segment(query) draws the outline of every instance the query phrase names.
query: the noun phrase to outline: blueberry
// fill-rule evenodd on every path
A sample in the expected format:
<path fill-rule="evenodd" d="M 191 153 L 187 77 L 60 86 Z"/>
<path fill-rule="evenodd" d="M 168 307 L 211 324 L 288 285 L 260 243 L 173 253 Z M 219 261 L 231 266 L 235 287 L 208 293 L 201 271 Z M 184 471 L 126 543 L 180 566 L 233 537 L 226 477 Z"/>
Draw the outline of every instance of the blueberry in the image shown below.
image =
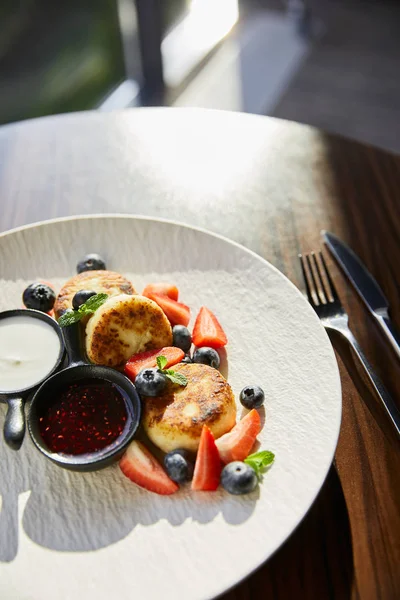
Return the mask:
<path fill-rule="evenodd" d="M 76 310 L 83 304 L 91 297 L 97 294 L 96 293 L 95 291 L 85 290 L 79 290 L 74 296 L 72 301 L 72 305 L 75 310 Z"/>
<path fill-rule="evenodd" d="M 34 309 L 44 312 L 49 312 L 53 308 L 56 297 L 54 290 L 44 283 L 38 282 L 29 285 L 23 292 L 23 303 L 27 308 Z"/>
<path fill-rule="evenodd" d="M 172 330 L 173 336 L 173 346 L 177 347 L 181 349 L 186 352 L 190 349 L 192 342 L 191 335 L 189 331 L 185 326 L 181 325 L 175 325 Z"/>
<path fill-rule="evenodd" d="M 189 364 L 193 362 L 192 359 L 189 354 L 186 354 L 182 360 L 181 359 L 181 363 Z"/>
<path fill-rule="evenodd" d="M 192 479 L 194 469 L 194 465 L 189 453 L 185 450 L 178 449 L 170 452 L 164 456 L 164 465 L 169 476 L 172 480 L 178 483 L 183 483 Z"/>
<path fill-rule="evenodd" d="M 254 408 L 259 408 L 264 403 L 265 395 L 263 390 L 257 385 L 243 387 L 239 398 L 242 405 L 246 408 L 250 410 Z"/>
<path fill-rule="evenodd" d="M 220 364 L 220 358 L 216 350 L 212 348 L 208 347 L 202 347 L 195 350 L 193 357 L 193 362 L 198 363 L 205 364 L 217 369 Z"/>
<path fill-rule="evenodd" d="M 148 396 L 152 396 L 154 397 L 160 395 L 165 389 L 167 385 L 167 377 L 156 368 L 147 368 L 149 369 L 144 369 L 137 374 L 135 381 L 135 385 L 140 395 Z"/>
<path fill-rule="evenodd" d="M 258 479 L 254 469 L 245 463 L 237 460 L 226 465 L 223 470 L 221 476 L 221 483 L 225 490 L 232 494 L 238 495 L 252 492 L 256 487 L 258 483 Z"/>
<path fill-rule="evenodd" d="M 93 253 L 85 256 L 84 259 L 77 264 L 77 274 L 87 271 L 96 270 L 106 270 L 106 265 L 103 259 L 97 254 Z"/>

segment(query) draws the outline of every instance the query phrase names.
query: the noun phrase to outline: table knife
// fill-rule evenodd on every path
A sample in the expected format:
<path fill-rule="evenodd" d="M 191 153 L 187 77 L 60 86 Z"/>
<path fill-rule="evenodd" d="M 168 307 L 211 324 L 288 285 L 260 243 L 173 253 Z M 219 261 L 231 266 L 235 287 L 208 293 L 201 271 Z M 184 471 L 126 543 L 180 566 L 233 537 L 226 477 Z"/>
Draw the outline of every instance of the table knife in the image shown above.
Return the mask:
<path fill-rule="evenodd" d="M 379 285 L 355 253 L 343 242 L 336 236 L 330 232 L 322 231 L 324 241 L 334 257 L 360 296 L 385 335 L 398 358 L 400 359 L 400 335 L 396 330 L 389 315 L 389 303 Z"/>

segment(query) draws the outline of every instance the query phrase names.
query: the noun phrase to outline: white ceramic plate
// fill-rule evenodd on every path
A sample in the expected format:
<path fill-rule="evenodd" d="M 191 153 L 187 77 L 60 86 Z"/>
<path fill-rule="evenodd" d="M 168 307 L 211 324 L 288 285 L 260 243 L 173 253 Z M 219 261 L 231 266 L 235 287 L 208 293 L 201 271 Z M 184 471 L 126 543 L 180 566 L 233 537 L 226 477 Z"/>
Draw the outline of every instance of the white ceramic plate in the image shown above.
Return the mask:
<path fill-rule="evenodd" d="M 270 557 L 301 521 L 321 488 L 334 455 L 341 418 L 341 389 L 336 361 L 325 331 L 299 291 L 269 263 L 241 246 L 206 232 L 164 221 L 122 216 L 96 216 L 52 221 L 15 230 L 0 236 L 0 309 L 19 307 L 25 285 L 39 277 L 60 283 L 74 274 L 77 261 L 90 250 L 105 257 L 108 267 L 128 274 L 139 291 L 146 282 L 169 279 L 178 285 L 182 300 L 191 306 L 193 316 L 203 303 L 215 312 L 228 334 L 228 378 L 237 396 L 244 384 L 259 383 L 266 392 L 265 425 L 259 437 L 261 448 L 275 451 L 276 459 L 257 492 L 245 497 L 234 497 L 222 491 L 192 493 L 184 488 L 171 497 L 162 497 L 140 489 L 122 475 L 117 465 L 96 473 L 84 474 L 67 472 L 52 464 L 33 447 L 28 435 L 20 452 L 11 451 L 1 439 L 0 472 L 0 597 L 9 600 L 68 600 L 75 598 L 94 600 L 157 598 L 183 600 L 211 598 L 230 588 Z M 0 404 L 0 426 L 4 423 L 5 406 Z"/>

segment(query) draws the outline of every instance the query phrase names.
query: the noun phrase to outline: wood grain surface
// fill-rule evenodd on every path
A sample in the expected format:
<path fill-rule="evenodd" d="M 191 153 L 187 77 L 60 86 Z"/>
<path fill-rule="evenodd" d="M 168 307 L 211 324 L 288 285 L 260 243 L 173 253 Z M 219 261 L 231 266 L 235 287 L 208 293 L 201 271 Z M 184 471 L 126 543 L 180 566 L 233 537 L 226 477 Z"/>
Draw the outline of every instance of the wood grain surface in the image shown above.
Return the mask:
<path fill-rule="evenodd" d="M 40 119 L 0 128 L 0 230 L 58 216 L 95 213 L 132 213 L 169 218 L 200 226 L 234 239 L 262 255 L 302 288 L 298 252 L 321 248 L 320 229 L 331 230 L 351 245 L 374 275 L 389 299 L 394 321 L 400 330 L 400 158 L 305 126 L 268 118 L 213 111 L 169 109 L 141 109 L 108 114 L 90 113 Z M 286 543 L 260 570 L 222 597 L 226 600 L 271 599 L 321 600 L 328 599 L 396 600 L 400 595 L 400 444 L 391 434 L 379 408 L 367 389 L 357 388 L 339 358 L 343 389 L 343 419 L 336 456 L 326 481 L 308 515 Z M 350 324 L 366 354 L 399 405 L 400 399 L 399 365 L 362 304 L 328 256 L 340 296 L 350 316 Z"/>

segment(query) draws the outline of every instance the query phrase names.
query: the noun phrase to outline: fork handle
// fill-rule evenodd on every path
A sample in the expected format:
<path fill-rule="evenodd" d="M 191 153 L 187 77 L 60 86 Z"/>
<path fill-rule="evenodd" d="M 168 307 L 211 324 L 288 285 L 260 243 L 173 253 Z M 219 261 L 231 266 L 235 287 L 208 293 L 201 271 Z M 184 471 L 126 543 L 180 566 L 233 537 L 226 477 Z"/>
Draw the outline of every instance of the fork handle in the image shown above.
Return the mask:
<path fill-rule="evenodd" d="M 340 330 L 339 333 L 346 339 L 363 368 L 369 382 L 373 388 L 375 393 L 382 402 L 387 414 L 393 425 L 399 437 L 400 437 L 400 413 L 394 401 L 383 385 L 371 366 L 363 352 L 358 342 L 350 330 Z"/>

